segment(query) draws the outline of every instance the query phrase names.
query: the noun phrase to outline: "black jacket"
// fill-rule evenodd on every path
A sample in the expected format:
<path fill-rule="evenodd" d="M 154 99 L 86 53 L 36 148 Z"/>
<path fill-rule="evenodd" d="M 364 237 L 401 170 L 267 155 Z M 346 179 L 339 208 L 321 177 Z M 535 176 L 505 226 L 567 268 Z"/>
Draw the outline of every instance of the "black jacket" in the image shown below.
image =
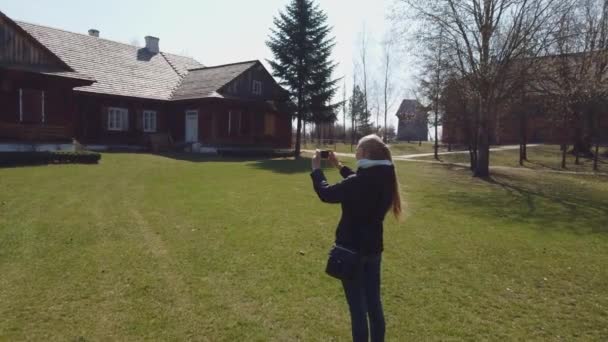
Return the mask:
<path fill-rule="evenodd" d="M 383 220 L 392 203 L 394 187 L 394 177 L 395 173 L 394 166 L 384 166 L 380 165 L 367 168 L 359 168 L 356 173 L 346 166 L 341 168 L 340 173 L 345 179 L 334 185 L 329 185 L 321 169 L 314 170 L 311 174 L 315 191 L 323 202 L 330 203 L 341 203 L 342 209 L 342 215 L 336 231 L 336 243 L 347 248 L 353 249 L 364 255 L 380 254 L 383 250 Z"/>

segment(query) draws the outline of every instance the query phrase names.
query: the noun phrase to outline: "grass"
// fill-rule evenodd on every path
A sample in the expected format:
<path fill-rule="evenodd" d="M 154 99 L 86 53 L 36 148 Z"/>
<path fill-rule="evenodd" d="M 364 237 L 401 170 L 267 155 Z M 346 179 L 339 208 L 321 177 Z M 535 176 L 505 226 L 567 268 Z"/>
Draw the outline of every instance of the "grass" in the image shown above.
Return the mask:
<path fill-rule="evenodd" d="M 410 142 L 401 141 L 390 144 L 391 150 L 394 156 L 410 154 L 431 153 L 434 151 L 434 143 L 429 141 L 423 142 L 420 145 L 419 142 Z M 328 149 L 339 152 L 346 153 L 354 153 L 356 148 L 356 144 L 352 146 L 352 150 L 350 144 L 345 144 L 337 141 L 335 144 L 320 144 L 307 142 L 307 144 L 303 144 L 301 149 L 316 149 L 314 148 Z M 444 146 L 440 145 L 439 151 L 442 152 L 448 149 Z"/>
<path fill-rule="evenodd" d="M 519 166 L 519 149 L 490 152 L 490 159 L 491 165 L 496 166 L 521 167 L 530 169 L 541 170 L 565 170 L 561 168 L 562 154 L 558 145 L 539 145 L 541 146 L 528 147 L 528 160 L 524 162 L 523 166 Z M 593 172 L 593 159 L 580 157 L 580 165 L 576 165 L 574 155 L 567 153 L 566 171 L 589 172 Z M 455 163 L 469 163 L 469 157 L 468 153 L 441 155 L 440 160 L 444 162 Z M 598 162 L 599 172 L 608 172 L 608 158 L 604 149 L 600 149 L 601 156 Z M 429 156 L 416 158 L 423 160 L 434 160 L 434 158 Z"/>
<path fill-rule="evenodd" d="M 310 187 L 309 160 L 255 160 L 191 158 L 184 155 L 104 154 L 100 165 L 67 165 L 0 169 L 0 340 L 81 340 L 340 341 L 350 339 L 348 310 L 339 283 L 323 274 L 324 265 L 339 214 L 339 206 L 320 203 Z M 606 177 L 535 173 L 502 169 L 489 180 L 473 179 L 465 168 L 442 165 L 400 162 L 398 170 L 407 207 L 407 219 L 401 224 L 387 218 L 383 264 L 383 292 L 389 340 L 607 340 L 608 334 L 608 183 Z M 335 170 L 327 171 L 330 181 L 339 179 Z"/>

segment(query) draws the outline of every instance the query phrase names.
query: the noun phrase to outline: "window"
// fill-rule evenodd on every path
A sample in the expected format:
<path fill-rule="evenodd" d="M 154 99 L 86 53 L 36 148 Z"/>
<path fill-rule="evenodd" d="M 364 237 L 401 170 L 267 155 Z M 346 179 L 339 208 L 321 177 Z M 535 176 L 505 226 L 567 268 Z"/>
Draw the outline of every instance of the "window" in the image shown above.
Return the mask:
<path fill-rule="evenodd" d="M 116 108 L 112 107 L 108 109 L 108 130 L 113 131 L 128 131 L 128 120 L 129 122 L 128 114 L 128 110 L 124 108 Z"/>
<path fill-rule="evenodd" d="M 146 132 L 156 132 L 157 128 L 157 111 L 145 110 L 143 112 L 143 131 Z"/>
<path fill-rule="evenodd" d="M 253 80 L 252 87 L 252 93 L 256 95 L 261 95 L 262 93 L 262 83 L 261 81 Z"/>
<path fill-rule="evenodd" d="M 36 122 L 46 122 L 45 114 L 44 91 L 32 89 L 19 89 L 19 114 L 20 122 L 27 122 L 31 123 Z"/>
<path fill-rule="evenodd" d="M 267 112 L 264 117 L 264 135 L 268 135 L 271 136 L 275 134 L 275 116 L 272 114 L 268 114 Z"/>

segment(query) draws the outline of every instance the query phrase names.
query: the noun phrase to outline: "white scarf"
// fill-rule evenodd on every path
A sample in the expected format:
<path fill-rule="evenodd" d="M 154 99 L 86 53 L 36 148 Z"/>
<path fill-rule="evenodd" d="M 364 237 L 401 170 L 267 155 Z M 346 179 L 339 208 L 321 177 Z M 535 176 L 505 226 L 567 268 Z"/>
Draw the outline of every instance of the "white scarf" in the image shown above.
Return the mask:
<path fill-rule="evenodd" d="M 358 161 L 357 159 L 357 164 L 358 168 L 363 168 L 363 169 L 371 167 L 380 165 L 389 166 L 393 165 L 391 161 L 389 160 L 377 160 L 363 159 L 359 159 Z"/>

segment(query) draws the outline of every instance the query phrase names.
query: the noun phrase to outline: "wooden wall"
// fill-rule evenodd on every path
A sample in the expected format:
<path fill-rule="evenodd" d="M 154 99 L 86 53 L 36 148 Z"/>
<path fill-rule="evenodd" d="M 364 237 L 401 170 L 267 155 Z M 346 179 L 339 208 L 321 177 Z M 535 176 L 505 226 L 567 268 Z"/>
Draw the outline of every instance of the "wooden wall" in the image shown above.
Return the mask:
<path fill-rule="evenodd" d="M 0 122 L 13 123 L 17 123 L 19 120 L 19 96 L 18 89 L 10 89 L 4 90 L 0 89 Z"/>
<path fill-rule="evenodd" d="M 148 133 L 143 132 L 143 110 L 152 110 L 157 112 L 157 133 L 168 132 L 166 102 L 151 100 L 126 98 L 122 97 L 98 95 L 75 92 L 77 118 L 75 119 L 76 127 L 76 137 L 81 143 L 94 144 L 122 144 L 143 145 L 147 143 L 147 137 Z M 128 111 L 129 122 L 127 131 L 111 131 L 107 129 L 108 109 L 110 107 L 126 108 Z"/>
<path fill-rule="evenodd" d="M 42 142 L 57 141 L 69 142 L 74 136 L 74 113 L 72 89 L 59 86 L 55 88 L 37 89 L 35 85 L 20 84 L 16 86 L 23 87 L 22 102 L 24 114 L 20 122 L 19 87 L 13 87 L 0 89 L 0 140 L 17 141 L 38 141 Z M 44 123 L 42 113 L 42 92 L 44 92 Z"/>
<path fill-rule="evenodd" d="M 285 100 L 285 92 L 280 88 L 272 77 L 261 64 L 251 68 L 237 78 L 230 82 L 219 91 L 222 93 L 245 99 L 258 99 L 262 100 L 266 99 Z M 253 80 L 260 81 L 262 82 L 262 93 L 258 95 L 252 93 Z"/>
<path fill-rule="evenodd" d="M 34 65 L 61 66 L 57 59 L 44 49 L 31 38 L 23 33 L 4 17 L 0 14 L 0 64 L 9 65 L 17 64 L 22 65 Z"/>
<path fill-rule="evenodd" d="M 23 89 L 24 93 L 32 92 L 37 93 L 44 90 L 45 123 L 53 125 L 66 125 L 72 122 L 74 113 L 73 92 L 71 86 L 60 81 L 52 82 L 42 82 L 35 80 L 29 80 L 21 79 L 19 80 L 10 80 L 10 82 L 5 82 L 5 86 L 0 87 L 0 122 L 11 123 L 18 123 L 20 118 L 19 113 L 20 109 L 19 104 L 19 88 Z M 24 107 L 33 106 L 41 108 L 41 100 L 39 95 L 28 100 L 28 96 L 23 96 Z M 27 123 L 42 123 L 41 110 L 37 110 L 34 117 L 24 118 Z"/>
<path fill-rule="evenodd" d="M 291 144 L 291 121 L 288 115 L 265 110 L 258 105 L 253 104 L 215 100 L 200 100 L 171 104 L 169 111 L 169 124 L 171 133 L 175 141 L 185 141 L 185 114 L 187 110 L 197 110 L 199 114 L 199 139 L 201 143 L 210 145 L 223 146 L 289 148 Z M 238 112 L 241 117 L 242 130 L 233 129 L 230 134 L 228 129 L 229 111 Z M 264 134 L 264 118 L 267 114 L 275 117 L 274 124 L 274 132 L 272 136 Z M 234 116 L 232 126 L 236 128 L 236 121 Z"/>

